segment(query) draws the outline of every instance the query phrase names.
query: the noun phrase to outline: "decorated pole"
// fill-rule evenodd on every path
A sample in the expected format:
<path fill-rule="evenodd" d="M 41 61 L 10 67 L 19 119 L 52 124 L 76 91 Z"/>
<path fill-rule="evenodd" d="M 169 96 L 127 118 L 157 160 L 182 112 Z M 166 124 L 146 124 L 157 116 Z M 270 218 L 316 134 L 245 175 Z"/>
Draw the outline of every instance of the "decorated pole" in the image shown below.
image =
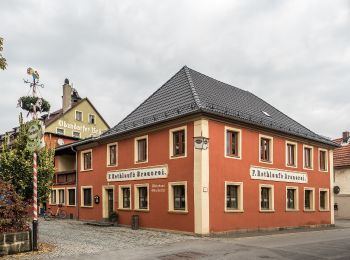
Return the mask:
<path fill-rule="evenodd" d="M 38 249 L 38 216 L 37 193 L 37 154 L 34 150 L 33 157 L 33 251 L 37 251 Z"/>

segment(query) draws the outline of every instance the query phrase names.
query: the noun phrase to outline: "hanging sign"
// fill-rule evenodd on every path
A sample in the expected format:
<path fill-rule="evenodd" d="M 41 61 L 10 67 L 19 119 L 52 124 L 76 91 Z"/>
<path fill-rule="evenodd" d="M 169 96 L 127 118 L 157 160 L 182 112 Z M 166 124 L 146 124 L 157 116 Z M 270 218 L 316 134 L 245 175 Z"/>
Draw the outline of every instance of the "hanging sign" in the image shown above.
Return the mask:
<path fill-rule="evenodd" d="M 156 166 L 158 167 L 141 168 L 135 169 L 119 170 L 107 173 L 107 182 L 120 181 L 135 180 L 150 179 L 167 178 L 168 174 L 168 170 L 167 166 Z"/>
<path fill-rule="evenodd" d="M 35 120 L 28 122 L 28 127 L 27 138 L 28 136 L 27 149 L 32 152 L 33 152 L 42 147 L 43 146 L 43 142 L 42 137 L 43 137 L 42 128 L 40 122 L 36 120 Z"/>
<path fill-rule="evenodd" d="M 308 181 L 308 177 L 306 173 L 294 172 L 287 171 L 276 169 L 270 169 L 251 166 L 250 171 L 251 180 L 252 179 L 260 180 L 275 181 L 282 182 L 303 183 L 307 183 Z"/>

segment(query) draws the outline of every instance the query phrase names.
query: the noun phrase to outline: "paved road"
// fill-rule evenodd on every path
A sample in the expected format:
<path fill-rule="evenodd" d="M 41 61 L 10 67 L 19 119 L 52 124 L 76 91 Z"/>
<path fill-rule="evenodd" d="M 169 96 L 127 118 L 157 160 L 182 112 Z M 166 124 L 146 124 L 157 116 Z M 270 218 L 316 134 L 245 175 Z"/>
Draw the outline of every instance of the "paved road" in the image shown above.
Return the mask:
<path fill-rule="evenodd" d="M 80 255 L 68 259 L 158 259 L 162 260 L 207 259 L 237 259 L 241 260 L 248 259 L 295 259 L 299 260 L 328 259 L 350 259 L 350 221 L 339 221 L 336 228 L 327 230 L 289 233 L 279 233 L 264 235 L 245 237 L 206 238 L 181 241 L 168 244 L 140 247 L 135 244 L 133 248 L 115 250 L 89 255 Z"/>

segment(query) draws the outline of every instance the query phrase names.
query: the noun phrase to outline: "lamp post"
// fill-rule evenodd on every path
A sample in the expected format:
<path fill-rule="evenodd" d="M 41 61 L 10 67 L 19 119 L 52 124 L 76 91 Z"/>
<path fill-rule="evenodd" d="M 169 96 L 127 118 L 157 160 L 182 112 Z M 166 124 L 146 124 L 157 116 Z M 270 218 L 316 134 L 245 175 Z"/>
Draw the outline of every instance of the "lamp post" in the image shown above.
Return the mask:
<path fill-rule="evenodd" d="M 209 145 L 209 138 L 205 137 L 204 138 L 201 134 L 201 136 L 193 137 L 194 139 L 194 145 L 195 149 L 203 150 L 207 150 Z"/>

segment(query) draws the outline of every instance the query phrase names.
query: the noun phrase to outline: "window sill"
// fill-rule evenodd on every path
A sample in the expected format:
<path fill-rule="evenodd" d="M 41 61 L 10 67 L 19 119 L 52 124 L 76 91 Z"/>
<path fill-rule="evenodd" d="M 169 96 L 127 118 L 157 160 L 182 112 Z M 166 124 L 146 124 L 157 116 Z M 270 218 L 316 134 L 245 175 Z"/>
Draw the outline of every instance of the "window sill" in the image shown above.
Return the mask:
<path fill-rule="evenodd" d="M 273 213 L 276 211 L 273 209 L 265 209 L 267 210 L 263 209 L 260 209 L 259 212 L 262 213 Z"/>
<path fill-rule="evenodd" d="M 259 162 L 262 163 L 269 164 L 273 164 L 273 161 L 265 161 L 260 159 Z"/>
<path fill-rule="evenodd" d="M 286 164 L 286 167 L 291 168 L 297 168 L 297 165 L 290 165 Z"/>
<path fill-rule="evenodd" d="M 242 159 L 241 156 L 229 155 L 225 154 L 225 158 L 232 159 L 241 160 Z"/>
<path fill-rule="evenodd" d="M 132 209 L 130 208 L 118 208 L 118 210 L 123 211 L 132 211 Z"/>
<path fill-rule="evenodd" d="M 316 211 L 313 209 L 304 209 L 304 212 L 307 212 L 312 213 Z"/>
<path fill-rule="evenodd" d="M 188 210 L 168 210 L 168 213 L 179 214 L 188 214 Z"/>
<path fill-rule="evenodd" d="M 111 168 L 112 167 L 117 167 L 118 165 L 117 164 L 111 165 L 108 164 L 107 167 Z"/>
<path fill-rule="evenodd" d="M 244 213 L 244 210 L 243 209 L 239 209 L 235 210 L 225 209 L 224 212 L 227 213 Z"/>
<path fill-rule="evenodd" d="M 81 169 L 80 172 L 86 172 L 93 171 L 92 167 L 91 169 L 84 169 L 86 170 Z"/>
<path fill-rule="evenodd" d="M 133 163 L 137 164 L 141 164 L 148 163 L 148 160 L 144 161 L 136 161 Z"/>
<path fill-rule="evenodd" d="M 304 170 L 307 170 L 312 171 L 313 169 L 314 168 L 303 167 Z"/>
<path fill-rule="evenodd" d="M 299 212 L 299 209 L 286 209 L 286 212 Z"/>
<path fill-rule="evenodd" d="M 320 168 L 319 172 L 324 173 L 328 173 L 328 170 L 321 170 Z"/>
<path fill-rule="evenodd" d="M 93 206 L 84 206 L 82 205 L 79 207 L 84 208 L 93 208 Z"/>
<path fill-rule="evenodd" d="M 174 155 L 170 156 L 170 159 L 177 159 L 186 158 L 187 157 L 186 153 L 185 155 Z"/>
<path fill-rule="evenodd" d="M 141 212 L 150 212 L 150 210 L 148 209 L 134 209 L 134 211 Z"/>
<path fill-rule="evenodd" d="M 319 209 L 320 212 L 329 212 L 331 210 L 327 209 Z"/>
<path fill-rule="evenodd" d="M 65 205 L 68 207 L 76 207 L 76 205 Z"/>

